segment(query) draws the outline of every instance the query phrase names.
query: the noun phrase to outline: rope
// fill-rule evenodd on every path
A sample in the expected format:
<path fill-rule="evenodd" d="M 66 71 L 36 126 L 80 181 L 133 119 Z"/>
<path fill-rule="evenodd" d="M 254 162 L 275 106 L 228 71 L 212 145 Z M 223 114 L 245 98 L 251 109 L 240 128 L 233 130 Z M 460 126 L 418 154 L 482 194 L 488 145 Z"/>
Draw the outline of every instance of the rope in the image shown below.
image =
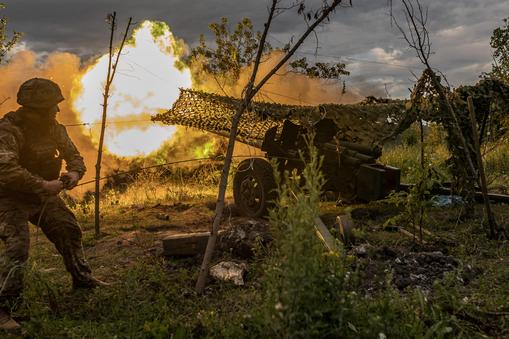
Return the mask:
<path fill-rule="evenodd" d="M 126 174 L 142 171 L 148 169 L 157 168 L 172 165 L 186 163 L 196 162 L 209 160 L 216 161 L 223 161 L 224 157 L 221 156 L 217 157 L 209 157 L 190 159 L 183 160 L 171 162 L 139 168 L 132 170 L 119 172 L 111 175 L 105 176 L 98 179 L 101 181 L 110 178 Z M 74 187 L 76 187 L 85 185 L 95 183 L 96 179 L 94 179 L 79 184 Z M 238 155 L 231 158 L 249 158 L 254 157 L 251 155 Z"/>
<path fill-rule="evenodd" d="M 111 175 L 106 176 L 99 178 L 100 181 L 122 175 L 142 171 L 148 169 L 157 168 L 172 165 L 186 163 L 196 162 L 209 160 L 216 161 L 224 161 L 224 157 L 222 155 L 217 157 L 210 157 L 190 159 L 183 160 L 171 162 L 139 168 L 132 170 L 119 172 Z M 96 179 L 93 179 L 79 184 L 74 187 L 76 187 L 85 185 L 95 183 Z M 231 158 L 253 158 L 256 156 L 250 155 L 238 155 Z M 274 158 L 285 160 L 297 160 L 295 158 L 280 157 L 278 156 Z M 254 160 L 251 160 L 251 164 L 246 170 L 253 169 L 252 165 Z"/>
<path fill-rule="evenodd" d="M 114 124 L 131 123 L 148 122 L 152 122 L 152 120 L 121 120 L 117 121 L 107 121 L 106 124 Z M 63 126 L 68 127 L 89 126 L 94 125 L 99 125 L 102 123 L 100 122 L 87 122 L 83 123 L 65 124 L 62 124 Z"/>

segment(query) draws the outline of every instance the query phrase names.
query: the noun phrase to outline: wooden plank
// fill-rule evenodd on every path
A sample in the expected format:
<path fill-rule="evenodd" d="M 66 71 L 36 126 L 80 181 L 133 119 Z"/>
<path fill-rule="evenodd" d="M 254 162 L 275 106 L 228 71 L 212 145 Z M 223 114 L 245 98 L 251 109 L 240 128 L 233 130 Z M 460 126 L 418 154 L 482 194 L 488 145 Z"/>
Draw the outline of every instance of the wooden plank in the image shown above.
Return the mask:
<path fill-rule="evenodd" d="M 422 243 L 423 244 L 427 244 L 427 241 L 424 240 L 420 241 L 418 235 L 415 235 L 400 227 L 399 226 L 399 231 L 404 235 L 414 239 L 414 240 Z"/>
<path fill-rule="evenodd" d="M 323 242 L 327 249 L 332 252 L 340 252 L 340 250 L 335 238 L 331 234 L 326 226 L 320 218 L 321 217 L 316 217 L 315 220 L 315 227 L 317 234 L 319 237 Z"/>
<path fill-rule="evenodd" d="M 175 256 L 179 257 L 192 256 L 199 254 L 202 254 L 205 250 L 209 236 L 210 236 L 210 232 L 201 232 L 199 233 L 181 234 L 170 236 L 162 240 L 163 248 L 163 254 L 166 256 Z"/>
<path fill-rule="evenodd" d="M 434 235 L 428 230 L 423 227 L 422 230 L 423 233 L 431 237 L 432 236 Z M 414 229 L 417 232 L 419 232 L 419 227 L 417 226 L 411 226 L 413 230 Z"/>

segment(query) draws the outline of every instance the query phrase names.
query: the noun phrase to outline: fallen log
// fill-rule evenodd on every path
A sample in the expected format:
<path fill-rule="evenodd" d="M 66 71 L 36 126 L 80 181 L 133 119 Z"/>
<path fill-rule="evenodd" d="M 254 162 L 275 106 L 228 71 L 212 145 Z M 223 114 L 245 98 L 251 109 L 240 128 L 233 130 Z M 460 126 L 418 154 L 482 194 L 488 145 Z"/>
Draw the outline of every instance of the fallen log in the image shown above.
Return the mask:
<path fill-rule="evenodd" d="M 424 245 L 428 242 L 422 239 L 418 239 L 420 238 L 414 233 L 412 233 L 406 230 L 401 227 L 399 227 L 399 229 L 400 233 L 408 237 L 414 239 L 412 240 L 417 241 Z"/>

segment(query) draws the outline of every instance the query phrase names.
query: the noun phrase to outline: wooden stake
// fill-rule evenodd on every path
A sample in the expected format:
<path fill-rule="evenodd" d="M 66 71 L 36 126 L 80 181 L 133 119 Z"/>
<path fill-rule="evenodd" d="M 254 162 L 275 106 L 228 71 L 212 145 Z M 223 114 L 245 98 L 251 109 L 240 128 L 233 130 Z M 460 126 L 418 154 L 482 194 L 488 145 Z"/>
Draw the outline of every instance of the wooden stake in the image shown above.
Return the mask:
<path fill-rule="evenodd" d="M 419 119 L 420 133 L 420 156 L 421 176 L 419 186 L 424 184 L 424 179 L 423 175 L 425 170 L 425 156 L 424 133 L 424 129 L 423 122 L 422 118 Z M 424 209 L 423 202 L 421 199 L 425 197 L 420 197 L 419 219 L 418 224 L 420 241 L 423 242 L 423 229 Z M 420 191 L 422 192 L 422 185 Z"/>
<path fill-rule="evenodd" d="M 315 228 L 317 233 L 319 237 L 323 242 L 327 249 L 331 252 L 339 253 L 339 248 L 335 238 L 333 237 L 326 226 L 323 222 L 320 217 L 316 217 L 315 220 Z"/>
<path fill-rule="evenodd" d="M 486 178 L 482 158 L 477 127 L 475 114 L 475 110 L 472 97 L 470 95 L 467 99 L 470 118 L 472 130 L 472 135 L 474 143 L 475 151 L 477 158 L 479 173 L 480 184 L 484 202 L 485 212 L 489 225 L 489 235 L 492 239 L 496 238 L 497 234 L 498 227 L 494 216 L 491 207 L 488 194 L 487 187 Z"/>
<path fill-rule="evenodd" d="M 122 50 L 126 41 L 132 21 L 132 17 L 130 17 L 119 49 L 114 64 L 113 61 L 113 40 L 116 27 L 116 11 L 107 17 L 111 20 L 111 25 L 109 47 L 109 54 L 107 75 L 103 97 L 103 108 L 102 115 L 100 136 L 98 148 L 97 162 L 95 167 L 96 171 L 95 182 L 95 234 L 96 238 L 100 238 L 100 187 L 101 167 L 106 120 L 110 87 L 113 81 Z"/>

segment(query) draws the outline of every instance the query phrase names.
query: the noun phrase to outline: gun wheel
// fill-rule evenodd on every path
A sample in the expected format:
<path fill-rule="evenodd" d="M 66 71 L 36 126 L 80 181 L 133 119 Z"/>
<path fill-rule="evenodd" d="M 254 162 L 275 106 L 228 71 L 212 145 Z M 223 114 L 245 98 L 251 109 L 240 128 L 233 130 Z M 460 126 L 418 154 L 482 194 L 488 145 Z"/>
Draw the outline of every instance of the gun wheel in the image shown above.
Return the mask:
<path fill-rule="evenodd" d="M 240 163 L 234 176 L 233 183 L 233 191 L 235 203 L 237 207 L 243 215 L 250 217 L 262 217 L 267 215 L 268 209 L 276 198 L 276 191 L 275 193 L 276 184 L 274 179 L 272 166 L 266 160 L 259 158 L 252 158 L 244 160 Z"/>

